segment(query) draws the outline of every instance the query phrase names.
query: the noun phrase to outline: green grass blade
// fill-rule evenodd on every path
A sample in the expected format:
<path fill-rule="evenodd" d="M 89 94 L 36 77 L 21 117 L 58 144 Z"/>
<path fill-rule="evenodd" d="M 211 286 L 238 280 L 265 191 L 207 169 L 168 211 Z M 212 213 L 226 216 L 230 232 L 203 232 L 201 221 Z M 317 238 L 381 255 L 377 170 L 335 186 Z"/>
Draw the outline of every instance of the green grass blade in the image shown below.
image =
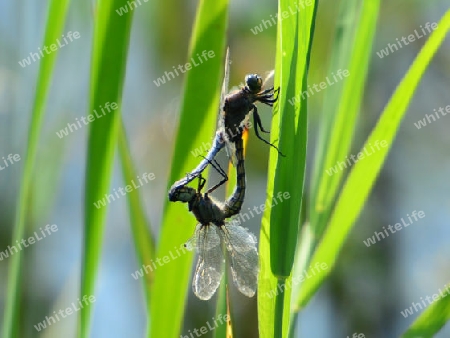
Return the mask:
<path fill-rule="evenodd" d="M 221 83 L 221 76 L 224 62 L 225 40 L 228 15 L 228 0 L 209 1 L 203 0 L 199 4 L 187 62 L 193 63 L 191 57 L 198 64 L 198 56 L 204 51 L 212 51 L 215 56 L 186 72 L 184 95 L 179 127 L 168 186 L 194 168 L 198 163 L 200 158 L 191 154 L 193 149 L 203 149 L 202 142 L 210 143 L 216 127 Z M 160 258 L 169 257 L 170 262 L 158 267 L 155 271 L 155 279 L 152 292 L 151 309 L 151 337 L 177 337 L 180 331 L 189 283 L 189 277 L 192 261 L 192 252 L 183 253 L 180 248 L 184 249 L 183 245 L 193 234 L 195 223 L 195 219 L 184 203 L 168 203 L 167 195 L 161 197 L 166 200 L 163 225 L 156 257 Z"/>
<path fill-rule="evenodd" d="M 313 0 L 312 5 L 300 11 L 295 11 L 297 3 L 293 1 L 280 1 L 278 18 L 285 17 L 278 24 L 278 31 L 275 82 L 275 87 L 280 87 L 279 100 L 274 109 L 271 130 L 271 142 L 279 140 L 278 147 L 287 157 L 280 157 L 272 148 L 269 165 L 266 207 L 263 217 L 260 239 L 260 270 L 258 294 L 259 328 L 260 337 L 285 337 L 289 329 L 290 288 L 286 288 L 283 292 L 276 292 L 277 287 L 287 282 L 286 278 L 291 274 L 297 242 L 306 157 L 307 123 L 306 101 L 301 100 L 298 104 L 292 105 L 288 102 L 298 96 L 306 86 L 306 82 L 316 9 L 316 4 Z"/>
<path fill-rule="evenodd" d="M 331 176 L 325 171 L 335 165 L 339 161 L 343 162 L 350 149 L 367 75 L 369 62 L 372 51 L 372 45 L 375 32 L 379 8 L 379 0 L 368 1 L 350 0 L 341 2 L 340 15 L 334 41 L 333 52 L 327 76 L 334 82 L 336 81 L 331 74 L 336 74 L 337 82 L 325 90 L 325 102 L 321 122 L 318 144 L 315 158 L 316 162 L 312 186 L 312 197 L 310 213 L 310 222 L 319 240 L 329 219 L 337 192 L 343 177 L 344 171 L 340 170 Z M 338 70 L 348 71 L 348 77 L 344 75 L 340 78 L 337 74 Z"/>
<path fill-rule="evenodd" d="M 402 119 L 410 101 L 430 61 L 442 43 L 450 27 L 450 11 L 448 11 L 441 20 L 438 26 L 439 28 L 432 33 L 399 85 L 384 110 L 377 124 L 363 147 L 363 151 L 368 149 L 371 155 L 356 163 L 350 173 L 337 202 L 328 227 L 320 244 L 313 257 L 311 265 L 326 263 L 330 268 L 306 280 L 302 286 L 297 306 L 303 308 L 331 271 L 340 250 L 353 224 L 360 213 L 373 186 L 395 137 Z M 373 152 L 370 147 L 381 141 L 386 141 L 387 147 L 381 146 Z"/>
<path fill-rule="evenodd" d="M 101 117 L 90 123 L 87 157 L 85 188 L 85 231 L 81 289 L 81 296 L 95 296 L 95 284 L 101 253 L 105 219 L 108 206 L 97 208 L 93 204 L 102 199 L 109 191 L 114 155 L 117 143 L 117 134 L 120 121 L 120 108 L 115 109 L 114 103 L 120 106 L 126 67 L 127 53 L 133 12 L 120 16 L 114 10 L 127 5 L 127 0 L 99 0 L 95 21 L 91 76 L 90 101 L 89 114 L 97 114 Z M 93 305 L 81 308 L 81 317 L 78 335 L 83 338 L 89 336 L 90 321 Z M 106 108 L 107 103 L 114 107 L 108 112 Z M 104 108 L 105 114 L 103 116 L 100 106 Z"/>
<path fill-rule="evenodd" d="M 150 231 L 150 224 L 148 223 L 138 189 L 135 189 L 127 193 L 128 206 L 129 210 L 131 227 L 139 264 L 140 266 L 145 265 L 150 265 L 155 256 L 155 247 L 154 240 Z M 121 120 L 119 130 L 118 143 L 124 181 L 127 185 L 132 183 L 130 182 L 137 181 L 137 176 L 142 177 L 143 173 L 137 174 L 133 164 L 126 135 L 125 128 Z M 150 294 L 153 277 L 153 273 L 146 273 L 142 279 L 146 301 L 147 309 L 150 310 Z"/>
<path fill-rule="evenodd" d="M 439 332 L 442 327 L 450 320 L 450 297 L 448 297 L 448 294 L 444 294 L 443 296 L 428 307 L 414 322 L 410 327 L 402 336 L 402 338 L 429 338 L 434 337 L 435 334 Z M 450 284 L 447 286 L 447 290 L 449 290 Z"/>
<path fill-rule="evenodd" d="M 19 200 L 17 204 L 12 243 L 22 240 L 25 236 L 25 224 L 29 207 L 28 205 L 31 191 L 32 176 L 36 158 L 38 144 L 49 88 L 54 67 L 59 50 L 48 54 L 40 60 L 40 64 L 32 113 L 29 128 L 27 146 L 23 169 L 19 195 Z M 10 258 L 7 295 L 2 332 L 2 338 L 18 337 L 20 328 L 19 315 L 21 276 L 22 251 L 19 251 Z M 43 46 L 51 46 L 62 35 L 70 0 L 52 0 L 49 6 Z"/>

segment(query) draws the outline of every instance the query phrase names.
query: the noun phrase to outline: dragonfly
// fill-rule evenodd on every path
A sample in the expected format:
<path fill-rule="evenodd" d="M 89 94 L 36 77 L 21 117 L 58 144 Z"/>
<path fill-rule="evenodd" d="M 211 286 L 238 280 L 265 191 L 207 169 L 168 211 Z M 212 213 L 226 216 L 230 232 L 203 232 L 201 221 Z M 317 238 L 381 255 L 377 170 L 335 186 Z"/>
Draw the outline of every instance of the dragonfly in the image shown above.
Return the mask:
<path fill-rule="evenodd" d="M 257 277 L 259 269 L 258 262 L 257 241 L 255 236 L 245 228 L 234 224 L 227 219 L 239 213 L 243 203 L 245 195 L 246 183 L 243 150 L 243 140 L 239 138 L 236 142 L 237 172 L 237 184 L 231 196 L 223 203 L 217 201 L 208 194 L 216 188 L 211 188 L 203 195 L 202 190 L 206 181 L 200 173 L 198 177 L 199 181 L 197 190 L 186 185 L 180 186 L 170 192 L 169 197 L 170 201 L 180 201 L 188 204 L 189 211 L 193 213 L 199 223 L 196 227 L 194 234 L 185 245 L 190 249 L 197 248 L 198 258 L 192 284 L 194 293 L 200 300 L 208 300 L 214 295 L 220 284 L 223 275 L 224 251 L 231 267 L 233 282 L 241 293 L 249 297 L 254 296 L 257 286 Z M 208 163 L 226 179 L 227 175 L 215 160 Z"/>
<path fill-rule="evenodd" d="M 236 150 L 236 142 L 242 138 L 242 134 L 249 124 L 250 113 L 253 113 L 256 136 L 267 144 L 273 147 L 278 151 L 280 155 L 284 156 L 277 147 L 261 137 L 258 130 L 265 133 L 270 133 L 263 128 L 259 114 L 255 102 L 258 101 L 272 107 L 278 98 L 279 89 L 275 90 L 273 87 L 263 90 L 264 86 L 273 76 L 274 72 L 270 72 L 264 82 L 259 75 L 255 74 L 246 75 L 245 80 L 245 85 L 239 89 L 227 94 L 228 90 L 230 65 L 229 49 L 227 49 L 224 76 L 220 98 L 218 127 L 211 147 L 207 154 L 197 167 L 184 177 L 173 184 L 171 189 L 175 189 L 188 183 L 200 175 L 211 162 L 222 148 L 226 147 L 228 155 L 235 167 L 237 163 Z M 227 180 L 222 180 L 222 184 Z"/>

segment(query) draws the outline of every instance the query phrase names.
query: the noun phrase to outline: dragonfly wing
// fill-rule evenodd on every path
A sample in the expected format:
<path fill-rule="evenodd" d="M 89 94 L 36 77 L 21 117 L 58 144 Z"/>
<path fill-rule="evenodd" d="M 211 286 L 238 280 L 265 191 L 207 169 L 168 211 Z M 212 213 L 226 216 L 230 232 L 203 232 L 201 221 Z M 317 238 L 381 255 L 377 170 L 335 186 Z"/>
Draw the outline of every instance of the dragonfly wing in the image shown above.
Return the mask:
<path fill-rule="evenodd" d="M 225 114 L 224 110 L 225 98 L 228 93 L 229 81 L 230 66 L 231 64 L 229 47 L 228 46 L 226 53 L 225 63 L 224 76 L 221 93 L 219 109 L 219 114 L 218 129 L 222 135 L 223 140 L 222 140 L 225 144 L 227 155 L 231 160 L 234 166 L 238 163 L 235 155 L 235 148 L 233 143 L 229 138 L 226 132 L 225 119 Z"/>
<path fill-rule="evenodd" d="M 231 161 L 234 167 L 238 166 L 237 165 L 236 147 L 234 143 L 235 142 L 227 141 L 225 144 L 227 155 Z"/>
<path fill-rule="evenodd" d="M 274 74 L 274 70 L 272 70 L 268 72 L 263 82 L 263 87 L 267 87 L 269 84 L 269 82 L 273 82 Z M 273 83 L 272 84 L 273 86 Z"/>
<path fill-rule="evenodd" d="M 238 288 L 240 292 L 249 297 L 254 296 L 257 288 L 257 278 L 259 270 L 258 260 L 257 243 L 256 237 L 246 229 L 240 226 L 229 223 L 222 227 L 221 236 L 225 244 L 231 268 L 234 283 Z"/>
<path fill-rule="evenodd" d="M 220 101 L 220 105 L 219 109 L 220 111 L 222 110 L 225 98 L 228 92 L 229 81 L 230 65 L 231 64 L 230 57 L 229 47 L 227 47 L 226 54 L 225 62 L 224 77 L 223 81 L 222 86 Z"/>
<path fill-rule="evenodd" d="M 189 240 L 188 245 L 194 245 L 197 249 L 199 255 L 193 279 L 193 289 L 194 293 L 199 299 L 206 300 L 210 299 L 216 291 L 220 283 L 223 273 L 223 266 L 224 258 L 222 253 L 220 237 L 219 236 L 215 225 L 210 225 L 204 226 L 199 224 L 196 229 L 194 236 L 196 240 Z"/>

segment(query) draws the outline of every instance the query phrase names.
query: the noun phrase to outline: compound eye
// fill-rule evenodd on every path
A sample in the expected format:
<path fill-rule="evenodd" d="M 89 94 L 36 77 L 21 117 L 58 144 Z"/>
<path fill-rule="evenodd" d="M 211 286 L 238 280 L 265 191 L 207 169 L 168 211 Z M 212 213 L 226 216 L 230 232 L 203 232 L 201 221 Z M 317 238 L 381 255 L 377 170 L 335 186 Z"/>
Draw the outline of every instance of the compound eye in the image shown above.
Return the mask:
<path fill-rule="evenodd" d="M 245 77 L 245 79 L 246 85 L 252 93 L 258 93 L 260 90 L 261 92 L 262 84 L 262 78 L 256 74 L 250 74 Z"/>

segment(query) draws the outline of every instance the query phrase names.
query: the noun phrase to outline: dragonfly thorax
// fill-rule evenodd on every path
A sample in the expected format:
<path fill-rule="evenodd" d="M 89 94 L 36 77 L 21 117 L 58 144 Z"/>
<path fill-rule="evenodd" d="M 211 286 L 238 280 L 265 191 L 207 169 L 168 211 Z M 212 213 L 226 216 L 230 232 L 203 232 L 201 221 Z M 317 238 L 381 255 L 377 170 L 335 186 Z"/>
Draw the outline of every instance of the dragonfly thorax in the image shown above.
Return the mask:
<path fill-rule="evenodd" d="M 189 210 L 193 212 L 198 222 L 203 225 L 207 225 L 211 223 L 219 226 L 224 224 L 225 214 L 221 203 L 213 199 L 206 194 L 197 194 L 196 198 L 189 202 Z"/>
<path fill-rule="evenodd" d="M 248 116 L 249 112 L 253 109 L 253 95 L 245 92 L 246 91 L 239 91 L 229 95 L 226 98 L 224 106 L 224 122 L 225 130 L 228 136 L 228 139 L 233 140 L 237 137 L 241 137 L 243 131 L 245 127 L 248 120 Z"/>

